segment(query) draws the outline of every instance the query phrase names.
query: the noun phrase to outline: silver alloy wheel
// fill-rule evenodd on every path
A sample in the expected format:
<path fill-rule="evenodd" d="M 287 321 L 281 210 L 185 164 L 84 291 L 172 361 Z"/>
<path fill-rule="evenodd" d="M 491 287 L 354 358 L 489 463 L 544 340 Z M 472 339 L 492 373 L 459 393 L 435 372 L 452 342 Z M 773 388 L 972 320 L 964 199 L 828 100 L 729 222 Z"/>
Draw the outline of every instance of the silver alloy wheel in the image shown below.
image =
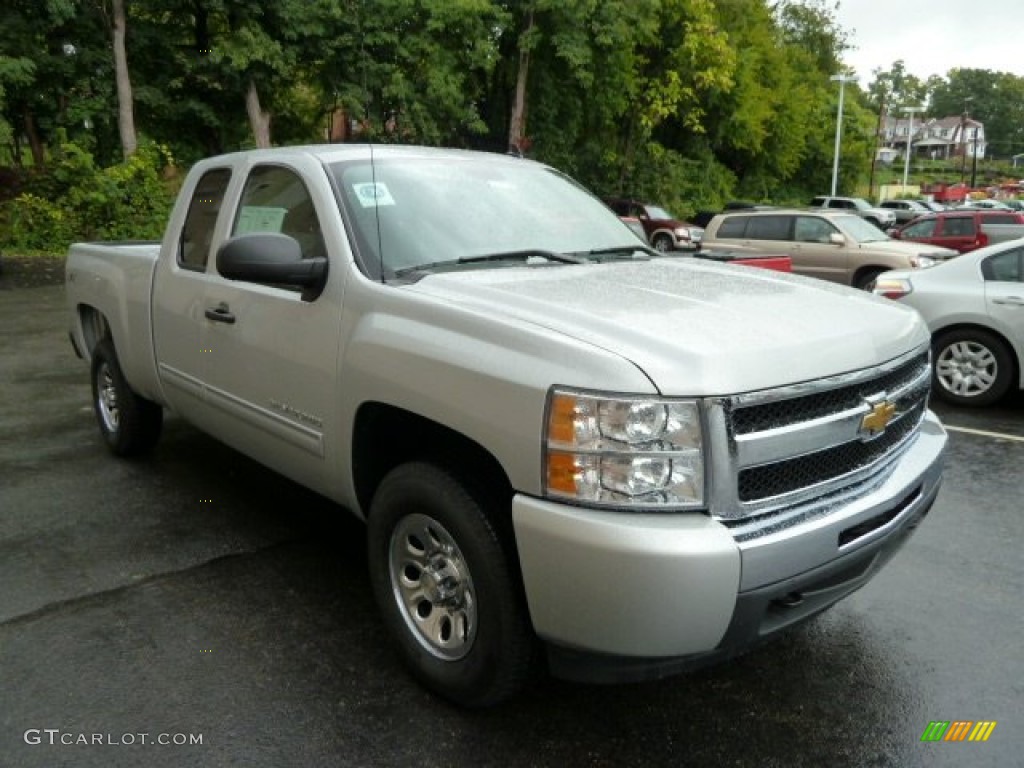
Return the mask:
<path fill-rule="evenodd" d="M 97 402 L 99 412 L 106 430 L 111 433 L 116 433 L 119 427 L 120 417 L 116 387 L 108 364 L 104 361 L 97 370 Z"/>
<path fill-rule="evenodd" d="M 477 628 L 477 610 L 474 586 L 467 564 L 453 537 L 438 521 L 426 515 L 417 513 L 404 516 L 392 532 L 389 554 L 391 586 L 399 611 L 414 637 L 432 655 L 445 661 L 456 661 L 467 655 L 472 648 Z"/>
<path fill-rule="evenodd" d="M 992 350 L 977 341 L 963 340 L 951 344 L 942 349 L 936 360 L 936 377 L 942 387 L 951 393 L 966 398 L 978 396 L 988 391 L 996 381 L 999 372 L 997 359 Z"/>

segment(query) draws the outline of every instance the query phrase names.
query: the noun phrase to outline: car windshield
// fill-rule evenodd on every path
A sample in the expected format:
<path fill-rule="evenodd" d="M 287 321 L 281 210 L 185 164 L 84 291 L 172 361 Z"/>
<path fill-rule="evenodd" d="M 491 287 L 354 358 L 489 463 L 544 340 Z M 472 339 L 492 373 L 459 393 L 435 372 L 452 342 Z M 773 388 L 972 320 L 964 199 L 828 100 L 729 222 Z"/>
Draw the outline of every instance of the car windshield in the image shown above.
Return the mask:
<path fill-rule="evenodd" d="M 661 207 L 654 205 L 644 205 L 644 209 L 648 217 L 653 220 L 666 220 L 675 218 L 674 216 Z"/>
<path fill-rule="evenodd" d="M 377 278 L 407 274 L 419 268 L 425 270 L 498 267 L 519 264 L 552 266 L 581 260 L 557 257 L 613 249 L 644 250 L 636 235 L 601 202 L 572 180 L 545 166 L 520 159 L 468 154 L 439 156 L 377 158 L 372 167 L 369 160 L 339 162 L 331 166 L 365 271 Z"/>
<path fill-rule="evenodd" d="M 861 198 L 850 198 L 851 201 L 857 209 L 862 210 L 866 210 L 871 208 L 871 205 L 865 200 Z"/>
<path fill-rule="evenodd" d="M 876 226 L 858 216 L 848 215 L 842 215 L 831 219 L 847 236 L 859 243 L 875 242 L 889 240 L 888 236 Z"/>

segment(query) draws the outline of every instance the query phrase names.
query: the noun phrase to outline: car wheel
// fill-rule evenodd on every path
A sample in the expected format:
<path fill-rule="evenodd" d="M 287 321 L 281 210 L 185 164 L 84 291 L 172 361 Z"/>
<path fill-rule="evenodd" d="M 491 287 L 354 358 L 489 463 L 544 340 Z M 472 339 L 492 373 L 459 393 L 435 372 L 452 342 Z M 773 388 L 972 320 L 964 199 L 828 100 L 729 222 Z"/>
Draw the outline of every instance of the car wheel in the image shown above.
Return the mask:
<path fill-rule="evenodd" d="M 159 438 L 162 428 L 163 410 L 159 405 L 136 394 L 129 386 L 121 370 L 112 341 L 108 338 L 98 342 L 92 353 L 91 375 L 94 412 L 103 438 L 112 452 L 119 456 L 133 456 L 142 455 L 152 450 Z"/>
<path fill-rule="evenodd" d="M 673 250 L 673 241 L 670 236 L 663 234 L 659 234 L 654 237 L 652 244 L 655 249 L 660 252 L 668 252 Z"/>
<path fill-rule="evenodd" d="M 368 557 L 372 587 L 385 625 L 401 657 L 413 675 L 429 690 L 457 704 L 474 708 L 493 705 L 509 697 L 525 683 L 531 668 L 535 641 L 511 555 L 490 516 L 498 507 L 445 470 L 432 464 L 412 463 L 399 466 L 385 477 L 374 496 L 368 520 Z"/>
<path fill-rule="evenodd" d="M 885 270 L 877 269 L 868 269 L 857 274 L 854 280 L 854 287 L 862 290 L 869 291 L 873 290 L 877 277 Z"/>
<path fill-rule="evenodd" d="M 996 402 L 1006 394 L 1012 384 L 1013 364 L 1011 354 L 1005 344 L 995 335 L 980 329 L 966 329 L 940 335 L 933 344 L 934 366 L 933 376 L 934 390 L 938 396 L 950 403 L 967 406 L 985 406 Z"/>

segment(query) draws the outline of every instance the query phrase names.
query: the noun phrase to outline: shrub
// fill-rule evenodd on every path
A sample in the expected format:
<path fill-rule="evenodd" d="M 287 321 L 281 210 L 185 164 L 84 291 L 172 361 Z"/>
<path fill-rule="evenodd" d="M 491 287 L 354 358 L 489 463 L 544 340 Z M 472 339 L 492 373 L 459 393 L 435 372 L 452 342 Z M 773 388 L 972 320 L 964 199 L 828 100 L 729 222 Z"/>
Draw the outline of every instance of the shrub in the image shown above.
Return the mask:
<path fill-rule="evenodd" d="M 0 204 L 0 248 L 43 250 L 62 253 L 75 240 L 155 239 L 160 237 L 172 204 L 175 190 L 162 179 L 162 170 L 174 162 L 166 148 L 149 142 L 141 143 L 136 153 L 121 163 L 105 168 L 97 168 L 92 155 L 74 143 L 66 142 L 50 167 L 27 181 L 23 192 L 13 199 Z"/>

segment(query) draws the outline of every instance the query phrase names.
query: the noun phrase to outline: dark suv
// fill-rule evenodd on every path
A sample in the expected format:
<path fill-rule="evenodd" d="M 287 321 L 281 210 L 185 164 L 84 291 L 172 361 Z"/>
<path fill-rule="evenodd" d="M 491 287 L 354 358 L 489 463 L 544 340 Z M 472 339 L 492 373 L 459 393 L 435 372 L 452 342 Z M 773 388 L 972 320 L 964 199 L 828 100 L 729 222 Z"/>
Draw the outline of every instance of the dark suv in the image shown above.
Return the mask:
<path fill-rule="evenodd" d="M 633 217 L 639 220 L 651 245 L 659 251 L 668 251 L 676 249 L 695 249 L 702 240 L 703 229 L 676 218 L 660 206 L 631 199 L 614 198 L 603 201 L 621 218 Z"/>
<path fill-rule="evenodd" d="M 1024 213 L 1007 211 L 959 209 L 941 212 L 920 217 L 891 233 L 895 239 L 925 243 L 951 248 L 961 253 L 965 253 L 987 245 L 989 239 L 983 231 L 983 225 L 1024 224 Z"/>

